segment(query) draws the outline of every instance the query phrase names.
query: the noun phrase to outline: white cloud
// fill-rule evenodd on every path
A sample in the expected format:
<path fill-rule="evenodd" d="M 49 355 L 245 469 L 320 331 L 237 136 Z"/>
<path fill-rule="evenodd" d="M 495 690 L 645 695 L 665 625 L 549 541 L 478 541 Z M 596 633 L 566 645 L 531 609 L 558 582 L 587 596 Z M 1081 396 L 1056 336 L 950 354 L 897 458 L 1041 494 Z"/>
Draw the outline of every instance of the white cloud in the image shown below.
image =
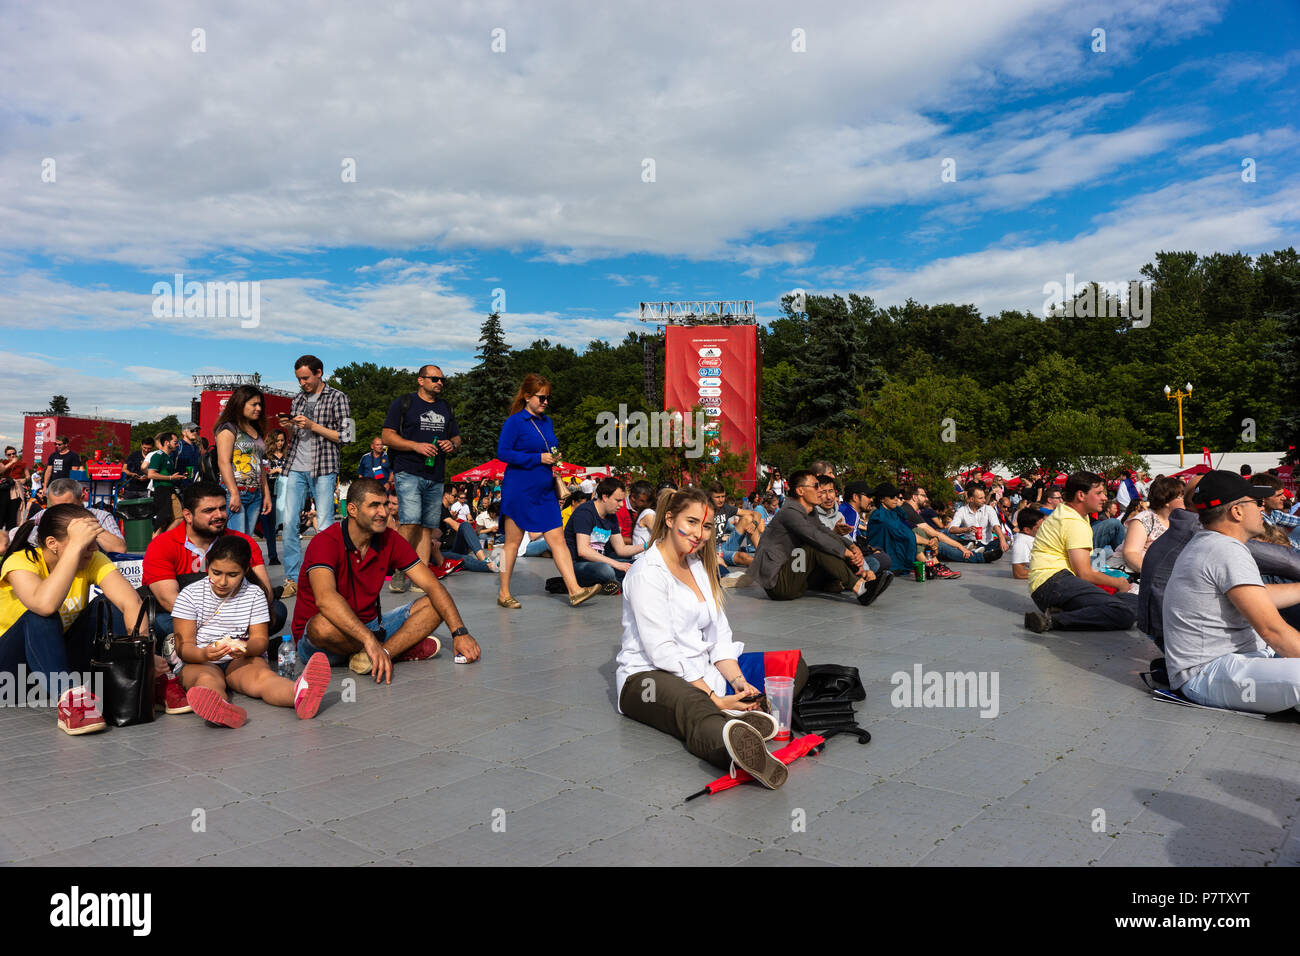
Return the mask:
<path fill-rule="evenodd" d="M 251 253 L 306 254 L 323 247 L 363 246 L 390 250 L 499 248 L 572 264 L 632 252 L 727 259 L 758 269 L 808 260 L 808 244 L 776 242 L 777 252 L 762 252 L 751 237 L 833 215 L 932 195 L 938 184 L 933 158 L 953 136 L 932 114 L 958 116 L 1130 63 L 1146 48 L 1201 29 L 1217 17 L 1221 2 L 1174 0 L 1131 3 L 1030 0 L 807 4 L 795 10 L 777 0 L 721 8 L 682 1 L 594 9 L 584 1 L 541 5 L 399 6 L 387 17 L 359 5 L 321 13 L 248 2 L 192 8 L 157 2 L 122 11 L 87 3 L 73 17 L 62 7 L 11 5 L 0 44 L 0 73 L 9 107 L 0 148 L 0 253 L 6 248 L 132 264 L 166 273 L 217 250 L 238 268 Z M 1048 148 L 1020 173 L 1044 172 L 1040 193 L 1113 170 L 1121 148 L 1151 146 L 1136 132 L 1088 150 L 1100 158 L 1070 160 Z M 1023 194 L 1024 178 L 987 178 L 994 200 Z M 1111 37 L 1105 61 L 1087 51 L 1089 30 L 1104 21 Z M 207 32 L 207 53 L 190 52 L 190 31 L 201 20 Z M 507 52 L 490 52 L 490 24 L 507 28 Z M 57 183 L 40 182 L 42 158 L 58 161 Z M 807 53 L 791 52 L 790 31 L 806 30 Z M 1093 106 L 1075 104 L 1073 127 L 1088 123 Z M 656 160 L 656 181 L 641 181 L 645 157 Z M 341 181 L 344 160 L 356 160 L 356 182 Z M 985 144 L 992 155 L 1016 130 Z"/>

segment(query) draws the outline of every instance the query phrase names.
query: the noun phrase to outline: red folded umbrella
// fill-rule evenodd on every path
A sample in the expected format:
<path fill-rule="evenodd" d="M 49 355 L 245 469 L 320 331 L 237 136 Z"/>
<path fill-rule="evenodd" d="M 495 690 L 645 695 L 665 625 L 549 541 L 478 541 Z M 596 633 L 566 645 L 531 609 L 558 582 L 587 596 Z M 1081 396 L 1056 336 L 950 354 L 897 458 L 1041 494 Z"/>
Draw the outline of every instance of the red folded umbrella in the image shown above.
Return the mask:
<path fill-rule="evenodd" d="M 794 740 L 784 747 L 772 752 L 772 756 L 787 765 L 805 755 L 826 741 L 818 734 L 808 734 Z M 712 795 L 739 785 L 753 779 L 746 771 L 737 769 L 735 778 L 727 774 L 710 783 L 703 789 L 687 797 L 687 801 L 703 795 Z"/>

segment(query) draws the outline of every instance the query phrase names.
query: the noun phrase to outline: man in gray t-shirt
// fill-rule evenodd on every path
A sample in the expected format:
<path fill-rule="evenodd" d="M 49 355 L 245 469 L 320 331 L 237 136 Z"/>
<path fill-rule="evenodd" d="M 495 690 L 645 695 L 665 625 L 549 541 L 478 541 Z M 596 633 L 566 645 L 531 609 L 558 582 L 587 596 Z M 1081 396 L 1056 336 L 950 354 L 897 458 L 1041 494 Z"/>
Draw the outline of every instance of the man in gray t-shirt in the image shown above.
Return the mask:
<path fill-rule="evenodd" d="M 1188 670 L 1228 654 L 1241 654 L 1266 651 L 1267 647 L 1228 595 L 1233 588 L 1243 586 L 1264 587 L 1258 567 L 1243 541 L 1217 531 L 1199 530 L 1179 556 L 1167 586 L 1163 615 L 1167 663 L 1171 687 L 1178 688 L 1187 680 Z"/>
<path fill-rule="evenodd" d="M 1164 642 L 1171 686 L 1198 704 L 1271 714 L 1300 706 L 1300 633 L 1284 621 L 1277 609 L 1300 603 L 1300 583 L 1265 584 L 1245 542 L 1263 533 L 1261 502 L 1270 489 L 1253 486 L 1235 472 L 1213 471 L 1202 477 L 1189 503 L 1198 514 L 1203 530 L 1197 533 L 1178 556 L 1165 590 L 1163 613 Z"/>

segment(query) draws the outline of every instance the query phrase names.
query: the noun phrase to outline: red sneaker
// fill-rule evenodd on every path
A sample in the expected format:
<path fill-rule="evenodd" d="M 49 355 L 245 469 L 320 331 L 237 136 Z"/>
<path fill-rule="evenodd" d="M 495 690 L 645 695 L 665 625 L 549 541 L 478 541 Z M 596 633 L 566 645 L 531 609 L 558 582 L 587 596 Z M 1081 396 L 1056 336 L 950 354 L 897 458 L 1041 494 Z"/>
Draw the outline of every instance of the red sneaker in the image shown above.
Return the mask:
<path fill-rule="evenodd" d="M 294 709 L 300 719 L 310 719 L 317 714 L 321 701 L 330 681 L 330 664 L 324 653 L 317 652 L 310 658 L 297 682 L 295 689 Z"/>
<path fill-rule="evenodd" d="M 463 566 L 463 561 L 456 559 L 445 559 L 442 565 L 433 567 L 432 570 L 436 578 L 440 580 L 453 573 L 462 570 Z"/>
<path fill-rule="evenodd" d="M 89 692 L 84 686 L 67 690 L 60 698 L 57 707 L 57 722 L 59 729 L 70 735 L 79 735 L 97 732 L 107 729 L 107 724 L 99 708 L 97 697 Z"/>
<path fill-rule="evenodd" d="M 191 713 L 193 709 L 189 704 L 185 693 L 178 678 L 168 675 L 162 675 L 156 680 L 155 689 L 155 709 L 163 709 L 167 715 Z"/>
<path fill-rule="evenodd" d="M 955 571 L 943 564 L 935 564 L 927 570 L 932 573 L 933 577 L 940 579 L 955 579 L 961 577 L 961 572 Z"/>
<path fill-rule="evenodd" d="M 441 646 L 440 640 L 432 635 L 423 639 L 401 654 L 394 658 L 394 662 L 410 662 L 426 660 L 435 656 L 439 653 Z"/>
<path fill-rule="evenodd" d="M 189 689 L 187 696 L 188 703 L 199 716 L 213 724 L 234 728 L 242 727 L 248 717 L 245 710 L 230 703 L 224 696 L 210 688 L 196 686 Z"/>

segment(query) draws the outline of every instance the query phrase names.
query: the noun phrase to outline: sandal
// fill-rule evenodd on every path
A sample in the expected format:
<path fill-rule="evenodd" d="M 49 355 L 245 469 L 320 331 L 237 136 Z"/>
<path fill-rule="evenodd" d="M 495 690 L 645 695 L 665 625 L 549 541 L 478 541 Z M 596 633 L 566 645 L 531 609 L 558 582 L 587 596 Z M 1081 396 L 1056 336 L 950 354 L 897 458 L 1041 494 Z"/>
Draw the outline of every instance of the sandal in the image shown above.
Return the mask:
<path fill-rule="evenodd" d="M 519 609 L 522 607 L 521 603 L 511 596 L 508 596 L 503 599 L 498 596 L 497 603 L 499 607 L 510 609 Z"/>

